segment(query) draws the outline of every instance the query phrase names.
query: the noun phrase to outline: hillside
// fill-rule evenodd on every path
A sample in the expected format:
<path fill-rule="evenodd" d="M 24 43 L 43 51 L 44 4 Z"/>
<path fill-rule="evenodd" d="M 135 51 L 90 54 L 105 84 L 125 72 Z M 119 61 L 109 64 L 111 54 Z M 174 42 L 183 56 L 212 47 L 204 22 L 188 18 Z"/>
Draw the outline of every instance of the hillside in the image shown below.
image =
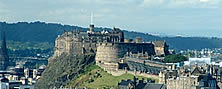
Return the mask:
<path fill-rule="evenodd" d="M 51 54 L 52 56 L 52 51 L 54 47 L 54 44 L 53 43 L 45 42 L 28 42 L 12 41 L 7 41 L 7 45 L 10 58 L 11 57 L 25 57 L 36 56 L 36 54 L 46 54 L 50 56 Z M 1 45 L 1 41 L 0 43 Z"/>
<path fill-rule="evenodd" d="M 67 86 L 70 87 L 86 87 L 90 89 L 94 89 L 99 88 L 99 89 L 110 88 L 117 88 L 117 84 L 122 80 L 133 79 L 134 75 L 130 74 L 124 74 L 120 76 L 113 76 L 110 74 L 109 74 L 99 67 L 95 65 L 88 65 L 86 69 L 88 70 L 76 79 L 72 80 L 72 82 Z M 140 79 L 144 78 L 146 81 L 146 79 L 155 80 L 150 78 L 146 78 L 141 76 L 135 76 Z M 156 83 L 157 81 L 157 79 L 155 79 Z M 110 82 L 111 81 L 113 82 Z"/>
<path fill-rule="evenodd" d="M 71 80 L 76 78 L 86 70 L 85 68 L 86 66 L 94 63 L 94 55 L 75 55 L 69 54 L 71 55 L 66 54 L 62 54 L 62 55 L 56 58 L 52 58 L 48 60 L 50 61 L 46 69 L 43 73 L 40 80 L 39 80 L 35 86 L 35 89 L 47 89 L 55 87 L 53 86 L 58 87 L 68 85 L 69 82 L 71 82 Z"/>
<path fill-rule="evenodd" d="M 45 42 L 54 43 L 56 37 L 64 32 L 64 30 L 70 31 L 71 30 L 78 29 L 82 29 L 82 28 L 75 26 L 64 25 L 58 24 L 49 23 L 39 22 L 34 22 L 28 23 L 26 22 L 10 23 L 1 22 L 0 25 L 1 29 L 6 32 L 7 41 L 8 40 L 18 41 L 25 42 Z"/>
<path fill-rule="evenodd" d="M 0 22 L 0 28 L 6 31 L 7 40 L 21 42 L 35 42 L 39 43 L 43 42 L 47 42 L 53 46 L 54 42 L 58 35 L 61 35 L 64 31 L 65 29 L 66 31 L 77 30 L 85 31 L 88 29 L 76 26 L 65 25 L 52 23 L 38 22 L 30 22 L 32 23 L 24 22 L 12 23 Z M 178 50 L 185 49 L 193 49 L 212 48 L 222 48 L 222 39 L 220 38 L 215 38 L 195 37 L 159 37 L 151 35 L 150 34 L 137 32 L 124 30 L 125 36 L 125 38 L 133 39 L 137 37 L 142 37 L 146 41 L 165 40 L 166 40 L 170 47 Z M 109 28 L 102 28 L 100 27 L 95 29 L 96 31 L 107 30 L 112 30 Z"/>
<path fill-rule="evenodd" d="M 198 49 L 209 48 L 221 48 L 222 46 L 222 38 L 218 38 L 212 37 L 213 38 L 199 37 L 159 37 L 148 34 L 137 32 L 135 32 L 125 31 L 125 37 L 128 38 L 133 39 L 137 37 L 141 37 L 146 41 L 164 40 L 166 40 L 167 44 L 169 44 L 171 49 L 172 48 L 178 50 L 180 50 L 195 49 L 200 50 Z"/>
<path fill-rule="evenodd" d="M 71 55 L 63 54 L 60 57 L 48 60 L 50 61 L 50 62 L 43 74 L 41 78 L 37 83 L 35 86 L 35 89 L 46 89 L 63 86 L 70 87 L 86 87 L 90 89 L 93 89 L 100 88 L 98 89 L 109 88 L 107 89 L 112 88 L 116 89 L 117 85 L 121 80 L 132 79 L 133 79 L 134 76 L 131 74 L 124 74 L 120 76 L 113 76 L 94 64 L 94 55 L 75 55 L 77 56 Z M 136 76 L 137 78 L 142 79 L 142 78 L 147 79 L 158 81 L 157 79 L 146 78 L 141 76 Z"/>

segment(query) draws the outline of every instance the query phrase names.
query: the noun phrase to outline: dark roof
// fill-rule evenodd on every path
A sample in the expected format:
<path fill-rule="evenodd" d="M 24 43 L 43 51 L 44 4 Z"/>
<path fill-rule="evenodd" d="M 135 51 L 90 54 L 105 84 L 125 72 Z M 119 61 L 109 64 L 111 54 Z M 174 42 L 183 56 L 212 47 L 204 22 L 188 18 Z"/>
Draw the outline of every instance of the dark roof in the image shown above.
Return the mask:
<path fill-rule="evenodd" d="M 125 81 L 127 80 L 123 80 L 118 84 L 123 86 L 127 86 L 131 83 L 133 83 L 133 82 L 129 80 Z"/>
<path fill-rule="evenodd" d="M 137 82 L 136 88 L 139 89 L 143 89 L 147 83 L 139 82 Z"/>
<path fill-rule="evenodd" d="M 204 88 L 208 87 L 210 89 L 213 87 L 218 87 L 216 79 L 214 79 L 210 74 L 206 74 L 204 75 L 200 75 L 198 79 L 199 83 L 199 87 L 206 89 Z M 218 88 L 217 88 L 215 89 L 220 89 Z"/>
<path fill-rule="evenodd" d="M 141 80 L 136 80 L 136 89 L 166 89 L 166 86 L 163 84 L 148 83 L 148 82 Z M 123 80 L 119 83 L 118 84 L 118 89 L 128 89 L 129 84 L 131 87 L 131 85 L 134 86 L 133 82 L 134 84 L 133 80 Z"/>
<path fill-rule="evenodd" d="M 196 66 L 193 70 L 192 72 L 191 70 L 191 75 L 198 75 L 202 73 L 202 71 L 197 67 Z"/>
<path fill-rule="evenodd" d="M 151 83 L 147 83 L 143 89 L 166 89 L 166 86 L 163 84 L 159 84 Z"/>
<path fill-rule="evenodd" d="M 6 78 L 5 77 L 1 77 L 0 80 L 2 82 L 8 82 L 10 81 Z"/>

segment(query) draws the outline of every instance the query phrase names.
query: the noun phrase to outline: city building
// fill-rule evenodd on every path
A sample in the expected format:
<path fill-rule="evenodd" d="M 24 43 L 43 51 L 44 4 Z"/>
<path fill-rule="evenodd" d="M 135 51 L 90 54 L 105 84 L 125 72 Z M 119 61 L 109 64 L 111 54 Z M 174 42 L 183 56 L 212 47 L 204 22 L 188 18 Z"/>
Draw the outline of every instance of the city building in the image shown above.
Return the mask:
<path fill-rule="evenodd" d="M 176 68 L 175 68 L 168 70 L 164 70 L 159 73 L 159 83 L 164 84 L 167 86 L 167 89 L 220 89 L 218 85 L 219 82 L 222 82 L 219 80 L 218 82 L 218 76 L 214 76 L 218 74 L 213 70 L 216 70 L 212 67 L 214 66 L 197 66 L 197 63 L 196 65 L 190 68 L 185 68 L 185 66 L 181 67 L 180 69 Z"/>
<path fill-rule="evenodd" d="M 129 80 L 123 80 L 119 83 L 118 84 L 118 89 L 166 89 L 166 86 L 163 84 L 159 84 L 153 83 L 156 81 L 148 80 L 143 80 L 145 79 L 139 80 L 138 80 L 135 76 L 133 80 L 127 79 Z"/>

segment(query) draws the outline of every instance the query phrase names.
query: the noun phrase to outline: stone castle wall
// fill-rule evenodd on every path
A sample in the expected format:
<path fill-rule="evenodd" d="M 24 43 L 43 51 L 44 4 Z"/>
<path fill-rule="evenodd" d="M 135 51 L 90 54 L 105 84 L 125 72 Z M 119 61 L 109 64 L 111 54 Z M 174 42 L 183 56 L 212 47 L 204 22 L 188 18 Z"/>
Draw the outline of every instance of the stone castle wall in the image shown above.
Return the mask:
<path fill-rule="evenodd" d="M 154 45 L 151 43 L 99 43 L 97 49 L 96 56 L 95 61 L 96 59 L 96 64 L 100 66 L 106 67 L 105 63 L 116 63 L 120 62 L 120 58 L 121 58 L 125 57 L 123 56 L 130 52 L 132 53 L 136 53 L 147 52 L 149 56 L 150 55 L 154 55 L 155 54 L 154 49 Z M 106 69 L 111 69 L 109 68 L 103 68 Z M 116 69 L 115 67 L 114 69 Z"/>
<path fill-rule="evenodd" d="M 96 63 L 116 63 L 120 62 L 117 60 L 122 56 L 121 53 L 122 51 L 117 47 L 118 46 L 113 43 L 101 43 L 103 44 L 99 44 L 97 48 L 96 57 Z"/>
<path fill-rule="evenodd" d="M 167 89 L 197 89 L 199 88 L 195 87 L 199 85 L 198 78 L 199 77 L 190 77 L 184 76 L 186 77 L 180 77 L 176 79 L 168 79 L 167 82 Z"/>
<path fill-rule="evenodd" d="M 66 31 L 61 35 L 58 36 L 55 43 L 55 51 L 54 56 L 59 56 L 63 53 L 76 53 L 74 54 L 83 53 L 96 53 L 97 49 L 97 44 L 100 43 L 110 43 L 123 42 L 124 40 L 124 36 L 123 32 L 119 29 L 118 28 L 114 28 L 113 31 L 109 32 L 108 31 L 102 32 L 93 32 L 93 28 L 92 27 L 90 32 L 84 32 L 76 31 L 66 32 Z"/>
<path fill-rule="evenodd" d="M 74 38 L 76 37 L 68 36 L 64 36 L 64 33 L 63 36 L 57 38 L 55 44 L 55 51 L 54 56 L 59 56 L 63 53 L 65 52 L 66 53 L 70 53 L 77 54 L 85 52 L 86 53 L 92 52 L 96 52 L 97 48 L 96 44 L 98 43 L 92 42 L 86 42 L 80 39 Z"/>
<path fill-rule="evenodd" d="M 165 51 L 163 47 L 155 47 L 155 53 L 158 55 L 164 55 L 165 53 Z"/>
<path fill-rule="evenodd" d="M 166 43 L 165 41 L 155 41 L 153 42 L 155 46 L 154 45 L 155 51 L 155 55 L 158 56 L 164 56 L 169 55 L 169 50 L 168 52 L 169 47 Z"/>
<path fill-rule="evenodd" d="M 67 52 L 67 47 L 68 49 L 67 45 L 68 47 L 67 40 L 68 39 L 62 38 L 57 38 L 55 42 L 55 51 L 54 55 L 56 56 L 60 56 L 62 53 Z"/>
<path fill-rule="evenodd" d="M 158 79 L 158 75 L 154 75 L 146 73 L 141 73 L 138 71 L 131 71 L 123 70 L 119 70 L 117 71 L 106 71 L 109 73 L 113 75 L 114 76 L 120 76 L 124 74 L 130 74 L 139 76 L 143 76 L 149 78 Z"/>

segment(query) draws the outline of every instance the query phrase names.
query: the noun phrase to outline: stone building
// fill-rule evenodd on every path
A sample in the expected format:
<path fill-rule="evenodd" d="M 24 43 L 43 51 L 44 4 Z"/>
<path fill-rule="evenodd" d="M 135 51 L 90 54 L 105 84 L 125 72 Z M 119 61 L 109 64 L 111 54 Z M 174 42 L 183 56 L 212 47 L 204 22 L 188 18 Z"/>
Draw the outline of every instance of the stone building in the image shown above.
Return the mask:
<path fill-rule="evenodd" d="M 63 34 L 56 39 L 55 46 L 55 52 L 54 56 L 58 56 L 62 54 L 63 53 L 76 53 L 74 54 L 83 53 L 96 53 L 97 48 L 97 44 L 100 43 L 105 43 L 103 42 L 110 43 L 123 42 L 124 40 L 123 32 L 118 28 L 113 28 L 112 32 L 105 31 L 99 32 L 94 32 L 94 26 L 90 25 L 90 31 L 85 32 L 81 32 L 76 30 L 75 31 L 67 32 L 65 30 L 64 34 Z"/>
<path fill-rule="evenodd" d="M 154 52 L 154 48 L 153 44 L 149 43 L 102 43 L 98 45 L 96 55 L 96 64 L 100 66 L 106 70 L 110 65 L 111 64 L 116 63 L 114 64 L 118 64 L 120 62 L 120 58 L 123 58 L 125 54 L 129 52 L 133 53 L 144 52 L 148 53 L 149 56 L 156 54 Z M 115 70 L 118 69 L 118 66 L 116 66 Z"/>
<path fill-rule="evenodd" d="M 218 85 L 217 84 L 217 80 L 208 72 L 203 68 L 196 66 L 192 69 L 187 70 L 185 69 L 177 69 L 171 70 L 173 69 L 162 71 L 159 74 L 159 83 L 168 85 L 167 86 L 167 89 L 219 89 Z"/>
<path fill-rule="evenodd" d="M 154 82 L 151 80 L 143 80 L 145 79 L 140 80 L 137 78 L 135 76 L 133 80 L 127 79 L 129 80 L 123 80 L 119 83 L 118 84 L 118 89 L 166 89 L 166 86 L 163 84 L 158 84 L 154 83 L 155 81 Z"/>
<path fill-rule="evenodd" d="M 167 89 L 219 89 L 217 83 L 216 79 L 215 79 L 209 74 L 205 74 L 203 75 L 196 76 L 192 75 L 186 76 L 181 76 L 174 79 L 175 78 L 168 79 L 167 82 Z"/>
<path fill-rule="evenodd" d="M 156 56 L 165 56 L 169 54 L 169 47 L 166 43 L 166 41 L 154 41 L 155 51 Z"/>

